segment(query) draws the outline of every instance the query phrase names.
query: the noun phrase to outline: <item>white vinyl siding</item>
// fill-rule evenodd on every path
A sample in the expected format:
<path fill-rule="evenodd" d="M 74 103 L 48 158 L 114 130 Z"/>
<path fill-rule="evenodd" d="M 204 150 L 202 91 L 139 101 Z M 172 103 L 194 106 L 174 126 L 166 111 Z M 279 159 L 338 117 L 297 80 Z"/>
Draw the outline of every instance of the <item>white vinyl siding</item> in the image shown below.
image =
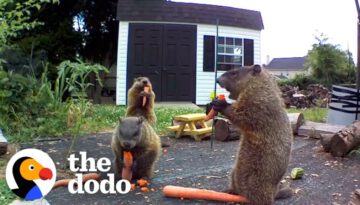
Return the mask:
<path fill-rule="evenodd" d="M 196 105 L 204 105 L 210 102 L 209 95 L 214 90 L 215 74 L 214 72 L 203 72 L 203 46 L 204 35 L 209 35 L 216 36 L 216 25 L 211 25 L 197 24 L 197 53 L 196 76 Z M 257 30 L 253 30 L 233 27 L 223 26 L 219 26 L 219 36 L 226 37 L 254 39 L 254 64 L 261 64 L 261 56 L 260 49 L 261 41 L 260 43 L 261 35 L 261 31 Z M 223 89 L 217 86 L 217 93 L 223 93 L 228 97 L 228 93 Z M 218 77 L 225 72 L 223 71 L 218 71 Z"/>
<path fill-rule="evenodd" d="M 119 25 L 118 45 L 117 62 L 117 76 L 116 97 L 116 104 L 119 105 L 125 105 L 126 103 L 126 88 L 127 66 L 128 44 L 128 42 L 129 22 L 121 22 L 120 20 Z"/>

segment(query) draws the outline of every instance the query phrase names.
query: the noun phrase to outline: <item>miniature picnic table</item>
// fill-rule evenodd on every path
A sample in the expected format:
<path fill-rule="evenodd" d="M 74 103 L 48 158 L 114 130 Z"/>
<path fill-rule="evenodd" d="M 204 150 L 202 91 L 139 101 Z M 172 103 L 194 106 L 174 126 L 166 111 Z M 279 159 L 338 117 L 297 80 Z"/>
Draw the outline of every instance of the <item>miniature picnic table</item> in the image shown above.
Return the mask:
<path fill-rule="evenodd" d="M 211 135 L 212 131 L 212 127 L 210 127 L 206 124 L 205 120 L 206 114 L 202 113 L 196 113 L 192 114 L 188 114 L 175 116 L 174 119 L 178 124 L 179 125 L 170 126 L 167 128 L 171 131 L 176 132 L 175 138 L 179 138 L 180 136 L 187 135 L 192 136 L 196 141 L 200 141 L 205 137 L 207 137 Z M 196 127 L 199 126 L 200 128 Z"/>

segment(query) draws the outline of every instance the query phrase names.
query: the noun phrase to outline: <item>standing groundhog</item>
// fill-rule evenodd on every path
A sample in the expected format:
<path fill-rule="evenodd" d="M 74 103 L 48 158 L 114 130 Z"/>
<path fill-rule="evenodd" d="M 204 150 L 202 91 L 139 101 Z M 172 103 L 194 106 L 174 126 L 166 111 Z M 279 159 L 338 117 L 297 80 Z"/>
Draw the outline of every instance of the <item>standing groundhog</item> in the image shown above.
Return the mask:
<path fill-rule="evenodd" d="M 139 77 L 134 79 L 134 82 L 132 86 L 128 91 L 128 102 L 126 116 L 142 116 L 153 126 L 157 125 L 156 124 L 156 116 L 154 111 L 155 95 L 155 94 L 152 89 L 152 85 L 150 81 L 147 77 Z M 145 86 L 149 86 L 149 93 L 144 92 L 144 88 Z M 143 97 L 147 97 L 145 106 L 143 106 Z"/>
<path fill-rule="evenodd" d="M 250 200 L 250 204 L 261 205 L 269 205 L 274 203 L 274 199 L 287 197 L 292 194 L 291 188 L 283 189 L 278 192 L 278 187 L 281 180 L 287 169 L 289 161 L 293 137 L 291 128 L 277 84 L 267 71 L 264 70 L 258 65 L 229 70 L 217 79 L 218 84 L 230 93 L 229 98 L 237 100 L 230 105 L 223 101 L 215 100 L 212 102 L 214 109 L 220 112 L 228 118 L 233 124 L 239 128 L 242 134 L 235 164 L 230 175 L 230 192 L 236 194 L 245 196 Z"/>
<path fill-rule="evenodd" d="M 130 151 L 133 156 L 133 179 L 148 178 L 152 176 L 155 163 L 158 159 L 160 155 L 161 151 L 160 138 L 155 132 L 151 125 L 141 116 L 139 117 L 127 117 L 119 120 L 119 122 L 115 130 L 112 138 L 111 147 L 113 151 L 115 157 L 114 162 L 114 169 L 115 173 L 121 175 L 122 170 L 123 166 L 123 151 Z"/>

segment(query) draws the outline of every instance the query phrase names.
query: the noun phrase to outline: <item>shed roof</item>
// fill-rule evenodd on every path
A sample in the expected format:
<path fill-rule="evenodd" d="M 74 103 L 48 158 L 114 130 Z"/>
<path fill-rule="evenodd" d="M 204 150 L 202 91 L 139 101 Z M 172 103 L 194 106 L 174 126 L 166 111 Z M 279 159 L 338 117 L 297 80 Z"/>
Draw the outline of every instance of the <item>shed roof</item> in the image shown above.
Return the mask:
<path fill-rule="evenodd" d="M 300 70 L 304 69 L 304 66 L 306 61 L 306 57 L 290 57 L 288 58 L 273 58 L 270 63 L 266 66 L 267 69 L 272 70 Z"/>
<path fill-rule="evenodd" d="M 213 5 L 190 3 L 173 2 L 162 0 L 118 0 L 117 11 L 117 19 L 121 21 L 148 21 L 171 22 L 197 23 L 210 24 L 216 24 L 216 19 L 219 18 L 219 24 L 221 25 L 245 28 L 257 30 L 261 30 L 264 29 L 261 13 L 257 11 L 221 6 Z"/>

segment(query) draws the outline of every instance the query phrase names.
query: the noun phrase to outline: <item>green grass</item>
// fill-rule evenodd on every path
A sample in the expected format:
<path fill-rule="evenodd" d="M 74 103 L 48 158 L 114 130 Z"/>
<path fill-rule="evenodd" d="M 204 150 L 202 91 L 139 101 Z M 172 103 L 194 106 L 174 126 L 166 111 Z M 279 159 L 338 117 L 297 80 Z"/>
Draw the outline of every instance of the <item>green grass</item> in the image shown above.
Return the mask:
<path fill-rule="evenodd" d="M 156 131 L 157 131 L 159 135 L 163 135 L 167 133 L 168 132 L 166 128 L 169 126 L 171 126 L 173 117 L 177 115 L 193 113 L 203 113 L 205 112 L 204 109 L 198 108 L 199 109 L 193 108 L 175 108 L 161 107 L 155 109 L 155 112 L 157 116 L 157 122 Z"/>
<path fill-rule="evenodd" d="M 0 204 L 7 205 L 5 204 L 10 204 L 16 197 L 8 187 L 6 182 L 5 179 L 0 179 Z"/>
<path fill-rule="evenodd" d="M 62 137 L 68 135 L 81 135 L 103 131 L 111 131 L 116 125 L 119 118 L 124 116 L 126 111 L 126 106 L 104 105 L 97 105 L 89 104 L 86 113 L 83 118 L 79 129 L 67 126 L 67 121 L 68 117 L 67 108 L 62 108 L 53 113 L 49 112 L 45 116 L 40 115 L 33 119 L 29 116 L 18 115 L 19 120 L 13 124 L 9 125 L 5 123 L 0 123 L 6 126 L 1 126 L 5 133 L 9 138 L 10 142 L 14 143 L 24 142 L 28 143 L 39 137 Z M 154 109 L 157 116 L 157 122 L 156 131 L 161 135 L 166 134 L 166 127 L 171 125 L 172 119 L 175 116 L 181 114 L 204 112 L 204 108 L 192 108 L 170 107 L 161 107 Z M 310 108 L 308 109 L 288 109 L 288 112 L 302 112 L 307 120 L 318 122 L 325 122 L 327 113 L 327 108 Z"/>
<path fill-rule="evenodd" d="M 67 125 L 68 115 L 68 109 L 64 108 L 58 109 L 56 112 L 48 114 L 44 116 L 39 115 L 35 120 L 28 116 L 19 116 L 19 120 L 10 125 L 3 123 L 2 127 L 10 142 L 15 143 L 28 143 L 39 137 L 61 137 L 69 135 L 75 135 L 79 134 L 82 135 L 104 131 L 111 131 L 116 125 L 118 119 L 125 116 L 126 108 L 125 106 L 106 105 L 97 105 L 89 104 L 86 113 L 83 118 L 79 130 L 75 127 L 70 127 Z M 178 108 L 161 107 L 154 109 L 157 116 L 157 122 L 156 131 L 160 134 L 166 134 L 166 127 L 171 125 L 173 116 L 190 113 L 200 112 L 204 112 L 204 109 L 184 108 Z M 28 122 L 27 124 L 23 124 L 20 122 Z"/>
<path fill-rule="evenodd" d="M 290 113 L 295 113 L 300 112 L 304 114 L 305 120 L 317 122 L 326 122 L 326 120 L 328 109 L 326 108 L 321 108 L 313 107 L 315 108 L 297 109 L 293 109 L 293 108 L 286 110 Z"/>

